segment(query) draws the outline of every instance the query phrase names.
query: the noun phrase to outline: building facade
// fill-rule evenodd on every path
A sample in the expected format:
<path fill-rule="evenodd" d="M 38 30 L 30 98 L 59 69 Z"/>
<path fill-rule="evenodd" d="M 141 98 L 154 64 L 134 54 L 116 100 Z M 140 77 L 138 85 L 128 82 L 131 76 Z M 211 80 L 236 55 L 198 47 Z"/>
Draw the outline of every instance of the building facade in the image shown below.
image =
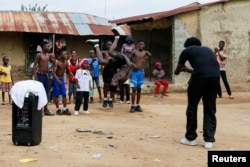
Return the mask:
<path fill-rule="evenodd" d="M 204 4 L 195 3 L 172 10 L 163 12 L 143 15 L 111 21 L 119 25 L 129 25 L 131 29 L 132 34 L 136 40 L 145 37 L 147 49 L 153 53 L 151 64 L 152 67 L 154 61 L 161 60 L 163 63 L 165 70 L 168 71 L 167 76 L 168 80 L 173 84 L 172 88 L 177 89 L 182 89 L 186 87 L 190 74 L 186 73 L 176 76 L 173 73 L 178 61 L 179 56 L 184 48 L 183 45 L 186 39 L 187 38 L 192 36 L 197 37 L 201 40 L 202 44 L 211 48 L 218 47 L 219 40 L 224 40 L 226 44 L 225 48 L 228 52 L 228 58 L 226 67 L 228 80 L 233 91 L 249 91 L 250 73 L 250 24 L 250 14 L 249 16 L 250 1 L 246 0 L 222 0 Z"/>
<path fill-rule="evenodd" d="M 89 57 L 88 52 L 91 47 L 84 42 L 90 38 L 99 38 L 103 44 L 108 39 L 112 39 L 113 34 L 111 31 L 113 25 L 107 19 L 87 14 L 81 13 L 50 12 L 28 12 L 0 11 L 0 55 L 2 58 L 5 54 L 10 57 L 10 63 L 12 66 L 14 78 L 22 79 L 31 73 L 30 65 L 34 60 L 37 52 L 37 48 L 41 42 L 45 39 L 49 40 L 52 45 L 52 52 L 57 53 L 57 50 L 64 46 L 68 52 L 68 56 L 72 50 L 76 50 L 80 58 Z M 130 30 L 126 25 L 120 28 L 124 36 L 130 34 Z"/>

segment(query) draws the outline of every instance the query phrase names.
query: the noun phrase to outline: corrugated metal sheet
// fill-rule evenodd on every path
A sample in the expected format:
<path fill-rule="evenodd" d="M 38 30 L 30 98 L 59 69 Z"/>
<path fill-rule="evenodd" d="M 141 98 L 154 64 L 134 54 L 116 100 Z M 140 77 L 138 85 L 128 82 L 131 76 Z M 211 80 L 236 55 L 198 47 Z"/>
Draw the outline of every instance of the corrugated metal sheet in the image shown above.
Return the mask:
<path fill-rule="evenodd" d="M 197 2 L 182 7 L 167 11 L 154 13 L 142 15 L 131 17 L 120 19 L 109 21 L 112 23 L 114 23 L 118 25 L 125 24 L 130 25 L 139 23 L 144 22 L 146 22 L 152 20 L 159 20 L 159 19 L 168 17 L 176 15 L 182 13 L 197 10 L 202 8 L 206 6 L 212 5 L 218 3 L 228 2 L 230 0 L 220 0 L 218 1 L 213 2 L 202 4 L 201 4 Z"/>
<path fill-rule="evenodd" d="M 78 35 L 82 36 L 91 35 L 112 35 L 111 29 L 113 24 L 109 23 L 109 20 L 95 16 L 87 14 L 79 13 L 53 12 L 26 12 L 4 11 L 0 11 L 0 31 L 5 32 L 25 32 L 42 33 L 57 34 Z M 129 35 L 130 33 L 129 28 L 123 25 L 121 28 L 122 35 Z"/>

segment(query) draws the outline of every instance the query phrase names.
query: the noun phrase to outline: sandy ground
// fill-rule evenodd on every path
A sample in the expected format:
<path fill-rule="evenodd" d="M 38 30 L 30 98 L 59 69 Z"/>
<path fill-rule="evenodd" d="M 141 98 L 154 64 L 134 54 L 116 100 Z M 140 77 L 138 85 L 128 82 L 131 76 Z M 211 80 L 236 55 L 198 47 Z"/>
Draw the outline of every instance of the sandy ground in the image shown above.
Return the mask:
<path fill-rule="evenodd" d="M 115 104 L 114 109 L 103 109 L 96 99 L 94 104 L 89 105 L 90 115 L 68 116 L 43 116 L 43 123 L 42 142 L 36 146 L 17 146 L 13 145 L 12 140 L 11 118 L 12 110 L 10 105 L 2 105 L 0 113 L 0 149 L 0 167 L 7 167 L 80 167 L 84 166 L 89 167 L 179 167 L 187 166 L 198 167 L 206 167 L 208 150 L 203 148 L 202 129 L 202 103 L 199 107 L 199 114 L 197 146 L 187 146 L 180 144 L 180 139 L 184 136 L 186 119 L 185 115 L 186 101 L 186 93 L 169 93 L 168 97 L 162 98 L 158 97 L 156 98 L 151 95 L 143 95 L 141 101 L 144 112 L 140 113 L 129 113 L 130 104 Z M 235 99 L 230 99 L 226 97 L 217 100 L 217 117 L 218 125 L 216 135 L 216 142 L 212 150 L 250 150 L 250 110 L 250 92 L 233 92 Z M 22 164 L 18 161 L 25 158 L 33 158 L 37 161 Z M 84 130 L 89 130 L 92 132 L 76 132 L 77 128 Z M 102 156 L 98 159 L 94 159 L 93 155 L 98 153 Z M 52 103 L 49 107 L 53 112 L 56 109 Z M 69 110 L 73 111 L 74 104 L 69 104 Z"/>

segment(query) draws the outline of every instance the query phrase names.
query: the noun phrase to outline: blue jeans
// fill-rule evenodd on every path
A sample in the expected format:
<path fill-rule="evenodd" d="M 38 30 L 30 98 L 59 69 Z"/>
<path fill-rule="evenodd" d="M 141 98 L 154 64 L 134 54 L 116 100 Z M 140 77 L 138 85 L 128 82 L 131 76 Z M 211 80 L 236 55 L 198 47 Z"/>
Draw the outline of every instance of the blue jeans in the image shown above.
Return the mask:
<path fill-rule="evenodd" d="M 75 96 L 77 88 L 77 83 L 71 82 L 69 82 L 68 91 L 68 96 L 71 96 L 73 93 Z"/>

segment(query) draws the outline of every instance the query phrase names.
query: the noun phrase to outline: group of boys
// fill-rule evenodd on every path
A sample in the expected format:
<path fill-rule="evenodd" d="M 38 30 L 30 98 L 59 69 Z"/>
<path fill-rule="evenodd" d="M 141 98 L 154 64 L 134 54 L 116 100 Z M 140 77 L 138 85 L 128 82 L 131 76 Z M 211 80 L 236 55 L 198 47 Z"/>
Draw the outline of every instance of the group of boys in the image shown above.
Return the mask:
<path fill-rule="evenodd" d="M 117 29 L 113 28 L 112 31 L 114 33 L 115 37 L 113 42 L 107 42 L 107 50 L 101 52 L 99 45 L 99 40 L 95 39 L 90 39 L 85 42 L 94 46 L 94 50 L 90 50 L 90 56 L 95 50 L 99 64 L 104 66 L 103 73 L 104 88 L 103 92 L 104 96 L 103 101 L 102 100 L 100 87 L 98 81 L 98 76 L 93 76 L 93 79 L 96 80 L 99 96 L 99 101 L 103 103 L 103 108 L 108 106 L 113 107 L 114 95 L 119 85 L 123 84 L 130 77 L 131 81 L 132 93 L 132 105 L 130 111 L 132 113 L 137 111 L 142 112 L 140 104 L 141 89 L 144 83 L 144 65 L 145 61 L 151 54 L 147 51 L 144 50 L 145 45 L 143 40 L 138 41 L 137 49 L 133 50 L 130 57 L 123 53 L 117 52 L 115 50 L 117 47 L 118 41 L 120 37 L 120 34 Z M 69 63 L 67 60 L 67 51 L 65 50 L 60 51 L 59 59 L 55 59 L 54 55 L 49 53 L 50 51 L 50 45 L 48 41 L 43 41 L 41 44 L 42 51 L 36 56 L 33 68 L 34 77 L 43 84 L 47 94 L 49 93 L 49 87 L 50 79 L 48 75 L 50 71 L 48 64 L 49 65 L 51 61 L 53 64 L 53 77 L 51 82 L 53 86 L 52 94 L 54 98 L 54 102 L 56 106 L 56 115 L 72 115 L 67 108 L 66 95 L 66 91 L 64 78 L 65 70 L 70 77 L 70 78 L 74 78 L 74 74 L 71 72 Z M 49 111 L 46 104 L 44 107 L 44 115 L 48 115 L 51 116 L 55 114 Z M 59 103 L 58 99 L 59 95 L 62 95 L 62 99 L 63 107 L 61 110 L 59 107 Z M 92 65 L 95 59 L 92 56 L 89 60 Z M 110 92 L 110 98 L 108 98 L 108 92 Z"/>
<path fill-rule="evenodd" d="M 204 144 L 205 148 L 212 148 L 215 141 L 214 137 L 216 129 L 216 99 L 217 93 L 221 98 L 220 75 L 223 78 L 229 97 L 233 98 L 231 91 L 226 79 L 225 66 L 226 52 L 223 48 L 225 44 L 224 40 L 219 42 L 219 49 L 215 47 L 214 52 L 209 48 L 201 46 L 201 42 L 198 38 L 191 37 L 186 40 L 184 44 L 185 50 L 183 50 L 179 58 L 178 64 L 174 72 L 177 76 L 182 72 L 190 72 L 191 76 L 188 88 L 188 103 L 186 111 L 187 121 L 185 137 L 181 141 L 182 144 L 189 145 L 196 145 L 197 131 L 197 107 L 200 100 L 202 97 L 204 108 L 204 121 L 203 130 Z M 90 39 L 85 42 L 93 45 L 97 58 L 100 64 L 105 66 L 103 71 L 104 85 L 104 91 L 103 108 L 108 106 L 113 107 L 114 94 L 118 86 L 124 83 L 130 76 L 132 91 L 132 104 L 130 112 L 141 112 L 143 111 L 140 106 L 141 89 L 144 83 L 144 65 L 147 58 L 152 54 L 144 50 L 145 44 L 142 40 L 138 41 L 137 48 L 130 52 L 130 57 L 126 54 L 115 51 L 120 37 L 118 30 L 114 28 L 112 31 L 115 37 L 113 43 L 110 41 L 106 43 L 107 50 L 103 51 L 100 50 L 98 39 Z M 66 71 L 73 81 L 75 76 L 71 71 L 67 58 L 67 51 L 65 50 L 60 51 L 60 56 L 56 61 L 53 54 L 49 54 L 50 50 L 50 46 L 48 40 L 41 43 L 42 50 L 36 57 L 33 68 L 34 78 L 42 83 L 48 95 L 49 92 L 49 72 L 50 74 L 49 64 L 53 63 L 53 76 L 52 80 L 54 101 L 57 109 L 56 112 L 57 115 L 71 115 L 66 105 L 66 91 L 64 77 Z M 9 59 L 5 56 L 3 59 L 3 66 L 0 71 L 0 75 L 7 76 L 7 72 L 3 72 L 3 67 L 11 68 L 8 64 Z M 47 109 L 47 105 L 44 105 L 44 115 L 55 115 Z M 59 108 L 58 95 L 62 95 L 63 109 Z M 192 66 L 192 70 L 185 66 L 185 61 L 189 61 Z M 91 66 L 95 62 L 96 58 L 92 57 L 90 61 Z M 82 69 L 87 71 L 87 65 L 83 65 Z M 158 71 L 162 70 L 160 69 L 161 64 L 157 64 Z M 90 54 L 94 54 L 94 50 L 91 50 Z M 110 99 L 107 95 L 110 90 Z M 79 102 L 79 105 L 82 101 L 82 97 Z M 100 89 L 98 89 L 99 94 L 100 96 Z M 161 74 L 159 76 L 161 79 Z M 88 113 L 86 108 L 86 113 Z"/>
<path fill-rule="evenodd" d="M 67 60 L 67 51 L 65 50 L 61 50 L 58 59 L 55 59 L 54 54 L 50 54 L 50 45 L 48 41 L 43 41 L 41 44 L 42 51 L 36 56 L 33 68 L 34 79 L 42 83 L 44 87 L 47 94 L 48 95 L 50 90 L 50 86 L 49 84 L 50 82 L 53 86 L 52 95 L 53 95 L 55 104 L 57 109 L 56 114 L 59 115 L 71 115 L 71 114 L 67 108 L 66 97 L 66 92 L 64 76 L 65 70 L 69 75 L 73 76 L 72 72 L 70 71 L 69 66 Z M 44 107 L 44 115 L 52 116 L 55 114 L 48 110 L 47 105 L 46 104 Z M 63 110 L 59 108 L 59 101 L 58 99 L 59 95 L 62 95 Z M 51 70 L 50 68 L 53 68 L 53 77 L 48 76 L 50 75 Z M 49 66 L 52 62 L 53 66 L 49 67 Z"/>
<path fill-rule="evenodd" d="M 99 39 L 90 39 L 85 42 L 93 45 L 100 64 L 105 66 L 103 70 L 104 86 L 104 92 L 103 107 L 107 107 L 108 104 L 111 108 L 113 105 L 114 95 L 119 85 L 122 84 L 130 77 L 131 81 L 132 93 L 132 105 L 130 111 L 131 113 L 136 112 L 141 112 L 143 111 L 140 106 L 141 89 L 144 83 L 144 67 L 145 61 L 151 54 L 147 51 L 144 50 L 145 44 L 142 40 L 138 41 L 137 48 L 131 54 L 131 59 L 125 54 L 114 51 L 117 47 L 118 41 L 120 37 L 120 34 L 118 30 L 114 28 L 112 31 L 115 37 L 113 43 L 109 41 L 106 46 L 107 50 L 101 52 L 99 45 Z M 108 90 L 110 93 L 110 97 L 108 98 L 107 94 Z"/>

